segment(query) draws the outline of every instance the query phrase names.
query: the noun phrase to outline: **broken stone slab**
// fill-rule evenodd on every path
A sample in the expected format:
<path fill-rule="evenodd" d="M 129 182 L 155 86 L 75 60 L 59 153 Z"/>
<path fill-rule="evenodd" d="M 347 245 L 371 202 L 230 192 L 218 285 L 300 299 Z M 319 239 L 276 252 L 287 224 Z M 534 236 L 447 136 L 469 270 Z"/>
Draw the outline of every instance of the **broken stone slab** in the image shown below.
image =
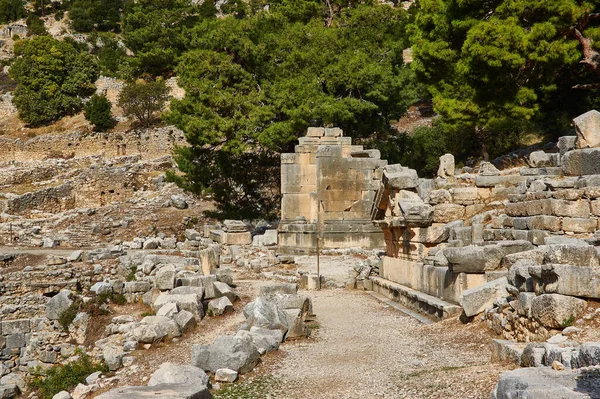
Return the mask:
<path fill-rule="evenodd" d="M 529 241 L 519 240 L 514 241 L 502 241 L 496 244 L 481 246 L 472 245 L 464 247 L 452 247 L 444 248 L 443 252 L 449 263 L 451 270 L 456 273 L 482 273 L 498 269 L 504 256 L 515 253 L 531 250 L 534 246 Z"/>
<path fill-rule="evenodd" d="M 149 283 L 144 281 L 132 281 L 130 282 L 125 282 L 124 285 L 124 292 L 128 293 L 132 293 L 147 292 L 151 290 L 153 286 Z"/>
<path fill-rule="evenodd" d="M 569 265 L 553 264 L 544 264 L 546 265 L 530 266 L 528 271 L 533 283 L 532 290 L 538 293 L 556 293 L 564 295 L 588 298 L 600 298 L 600 268 L 596 267 L 586 267 Z"/>
<path fill-rule="evenodd" d="M 289 323 L 288 322 L 287 317 L 283 310 L 278 307 L 276 303 L 264 297 L 260 296 L 255 301 L 248 303 L 245 307 L 243 312 L 246 319 L 246 323 L 247 329 L 254 327 L 269 329 L 275 329 L 279 330 L 284 334 L 287 332 Z"/>
<path fill-rule="evenodd" d="M 193 327 L 197 325 L 197 320 L 191 312 L 184 310 L 180 310 L 174 317 L 175 321 L 179 327 L 182 333 L 184 333 Z"/>
<path fill-rule="evenodd" d="M 557 161 L 556 154 L 549 154 L 543 151 L 533 151 L 529 156 L 529 162 L 531 166 L 535 168 L 548 167 L 556 166 Z"/>
<path fill-rule="evenodd" d="M 13 384 L 9 385 L 0 385 L 0 398 L 2 399 L 6 399 L 15 397 L 19 394 L 19 390 L 17 386 Z"/>
<path fill-rule="evenodd" d="M 115 371 L 122 367 L 123 364 L 122 361 L 125 354 L 123 350 L 122 346 L 106 345 L 102 351 L 102 355 L 106 363 L 106 364 L 110 371 Z"/>
<path fill-rule="evenodd" d="M 134 337 L 138 342 L 150 344 L 161 341 L 165 338 L 172 338 L 181 336 L 179 325 L 171 319 L 165 317 L 155 316 L 146 316 L 132 331 Z"/>
<path fill-rule="evenodd" d="M 518 398 L 537 399 L 590 399 L 598 397 L 600 382 L 600 374 L 595 373 L 583 374 L 579 371 L 567 370 L 559 371 L 555 370 L 550 367 L 528 367 L 505 372 L 500 375 L 499 380 L 492 393 L 492 399 L 514 399 Z"/>
<path fill-rule="evenodd" d="M 163 384 L 199 385 L 205 387 L 209 386 L 210 380 L 209 376 L 200 368 L 190 365 L 175 364 L 173 363 L 167 362 L 160 365 L 160 367 L 153 373 L 148 382 L 147 386 L 155 386 Z"/>
<path fill-rule="evenodd" d="M 281 330 L 273 330 L 255 327 L 252 327 L 249 332 L 250 335 L 259 352 L 262 354 L 277 350 L 279 349 L 280 344 L 283 340 L 283 335 Z"/>
<path fill-rule="evenodd" d="M 173 399 L 211 399 L 212 395 L 208 387 L 199 385 L 167 384 L 161 384 L 153 386 L 142 386 L 138 387 L 128 386 L 117 388 L 100 395 L 95 399 L 145 399 L 150 398 Z"/>
<path fill-rule="evenodd" d="M 175 287 L 176 269 L 174 265 L 165 265 L 160 268 L 157 272 L 155 278 L 154 283 L 154 287 L 162 291 L 166 290 L 170 290 Z"/>
<path fill-rule="evenodd" d="M 304 322 L 300 309 L 286 309 L 282 311 L 285 314 L 287 323 L 287 331 L 285 334 L 285 340 L 306 337 L 310 335 L 310 331 Z"/>
<path fill-rule="evenodd" d="M 599 262 L 598 255 L 594 247 L 582 241 L 583 245 L 563 244 L 551 244 L 538 247 L 538 249 L 544 251 L 543 263 L 547 263 L 566 264 L 578 266 L 590 266 L 592 267 L 599 266 Z"/>
<path fill-rule="evenodd" d="M 112 292 L 113 288 L 112 284 L 105 282 L 98 282 L 96 283 L 90 287 L 90 291 L 94 292 L 97 295 L 107 293 L 107 294 Z"/>
<path fill-rule="evenodd" d="M 239 299 L 238 295 L 234 292 L 228 284 L 222 282 L 216 281 L 213 284 L 213 285 L 215 289 L 217 298 L 218 297 L 227 297 L 231 303 L 235 302 Z"/>
<path fill-rule="evenodd" d="M 591 148 L 600 147 L 600 113 L 596 110 L 591 110 L 573 119 L 573 123 L 576 129 L 577 139 L 575 144 L 577 148 Z"/>
<path fill-rule="evenodd" d="M 175 295 L 164 293 L 158 296 L 152 305 L 153 309 L 157 311 L 163 306 L 169 303 L 173 303 L 177 305 L 178 309 L 187 311 L 192 313 L 198 321 L 204 316 L 204 313 L 201 298 L 197 294 L 181 295 Z"/>
<path fill-rule="evenodd" d="M 557 294 L 543 294 L 533 298 L 531 305 L 531 311 L 532 317 L 545 327 L 561 329 L 572 323 L 577 319 L 581 317 L 587 308 L 587 301 L 578 298 Z"/>
<path fill-rule="evenodd" d="M 234 310 L 233 305 L 229 298 L 225 296 L 210 300 L 207 307 L 207 314 L 210 316 L 218 316 Z"/>
<path fill-rule="evenodd" d="M 463 291 L 459 301 L 466 316 L 471 317 L 476 315 L 484 311 L 488 308 L 493 306 L 493 304 L 497 299 L 509 297 L 507 289 L 508 282 L 506 278 L 501 278 L 479 286 Z"/>
<path fill-rule="evenodd" d="M 229 336 L 218 336 L 210 346 L 202 345 L 193 345 L 192 350 L 192 364 L 206 371 L 216 372 L 216 370 L 223 368 L 231 369 L 241 374 L 247 373 L 253 369 L 259 361 L 260 355 L 250 335 L 241 335 Z"/>
<path fill-rule="evenodd" d="M 388 165 L 384 167 L 382 181 L 386 187 L 398 189 L 413 189 L 417 188 L 419 184 L 418 179 L 419 179 L 416 170 L 401 166 L 400 164 L 396 164 L 392 165 Z"/>
<path fill-rule="evenodd" d="M 156 312 L 157 317 L 158 316 L 167 317 L 173 319 L 178 312 L 179 311 L 176 303 L 168 303 L 164 305 Z"/>

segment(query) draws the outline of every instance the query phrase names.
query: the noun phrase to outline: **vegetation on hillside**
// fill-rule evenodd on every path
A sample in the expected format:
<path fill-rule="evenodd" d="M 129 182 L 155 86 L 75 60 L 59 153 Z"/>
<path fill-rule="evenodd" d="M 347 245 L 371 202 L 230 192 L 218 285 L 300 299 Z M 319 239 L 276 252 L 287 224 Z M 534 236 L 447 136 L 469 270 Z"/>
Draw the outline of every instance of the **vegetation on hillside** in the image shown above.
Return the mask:
<path fill-rule="evenodd" d="M 34 37 L 17 45 L 11 75 L 18 83 L 14 98 L 22 119 L 33 125 L 48 123 L 81 109 L 81 101 L 93 92 L 93 79 L 100 73 L 128 80 L 128 90 L 141 90 L 175 75 L 187 96 L 173 101 L 163 119 L 183 129 L 190 147 L 176 149 L 176 160 L 182 173 L 170 175 L 177 183 L 194 192 L 211 191 L 222 213 L 250 217 L 270 215 L 278 209 L 279 153 L 289 151 L 308 126 L 339 126 L 357 142 L 378 147 L 387 159 L 417 168 L 422 175 L 431 176 L 436 172 L 438 155 L 452 151 L 459 162 L 493 158 L 522 144 L 522 135 L 533 132 L 555 137 L 568 128 L 573 117 L 596 106 L 599 73 L 600 0 L 558 0 L 550 2 L 535 0 L 418 0 L 408 11 L 372 0 L 230 0 L 216 7 L 214 1 L 162 0 L 113 1 L 75 0 L 63 4 L 58 12 L 69 11 L 71 29 L 88 33 L 89 46 L 39 37 L 47 34 L 40 17 L 54 6 L 32 12 L 27 19 Z M 430 99 L 438 116 L 432 127 L 422 127 L 407 135 L 392 127 L 416 99 Z M 123 96 L 120 105 L 147 126 L 164 106 L 162 100 L 144 116 L 134 111 L 136 97 Z M 24 15 L 18 0 L 0 0 L 0 17 L 7 21 Z M 410 66 L 403 63 L 402 50 L 412 46 L 414 61 Z M 149 86 L 137 87 L 135 81 L 141 77 Z"/>

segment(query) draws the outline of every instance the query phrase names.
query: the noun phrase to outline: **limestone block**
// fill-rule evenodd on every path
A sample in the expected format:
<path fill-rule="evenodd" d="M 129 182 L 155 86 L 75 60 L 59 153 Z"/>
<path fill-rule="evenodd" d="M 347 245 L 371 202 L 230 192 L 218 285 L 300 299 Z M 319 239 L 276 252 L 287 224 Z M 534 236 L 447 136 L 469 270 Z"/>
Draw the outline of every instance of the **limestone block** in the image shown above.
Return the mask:
<path fill-rule="evenodd" d="M 479 166 L 479 174 L 483 176 L 496 176 L 500 174 L 500 172 L 494 165 L 489 162 L 482 162 Z"/>
<path fill-rule="evenodd" d="M 579 200 L 583 197 L 584 193 L 584 189 L 563 189 L 561 190 L 552 192 L 552 194 L 553 198 L 557 199 L 561 199 L 573 201 Z"/>
<path fill-rule="evenodd" d="M 439 204 L 434 206 L 433 221 L 437 223 L 447 223 L 458 220 L 463 220 L 465 212 L 465 207 L 455 204 Z"/>
<path fill-rule="evenodd" d="M 397 164 L 393 165 L 389 165 L 384 168 L 383 175 L 383 183 L 387 186 L 391 188 L 402 189 L 412 189 L 418 187 L 418 177 L 417 173 L 414 169 L 410 169 Z"/>
<path fill-rule="evenodd" d="M 250 245 L 252 242 L 252 237 L 250 232 L 226 232 L 223 244 L 230 245 Z"/>
<path fill-rule="evenodd" d="M 600 200 L 594 200 L 592 201 L 591 202 L 591 210 L 592 214 L 596 216 L 600 216 Z"/>
<path fill-rule="evenodd" d="M 531 312 L 533 317 L 544 326 L 548 328 L 564 328 L 569 321 L 571 322 L 581 317 L 587 308 L 587 301 L 578 298 L 557 294 L 544 294 L 538 296 L 532 300 Z"/>
<path fill-rule="evenodd" d="M 507 255 L 529 250 L 533 249 L 533 245 L 527 241 L 504 241 L 497 244 L 482 246 L 468 246 L 455 248 L 451 247 L 442 249 L 444 254 L 448 260 L 451 270 L 457 273 L 463 272 L 466 273 L 483 273 L 487 271 L 495 270 L 499 268 L 502 259 Z"/>
<path fill-rule="evenodd" d="M 562 157 L 566 152 L 571 150 L 575 148 L 576 143 L 577 139 L 577 136 L 561 136 L 563 137 L 559 137 L 557 145 L 558 145 L 560 155 L 562 159 Z"/>
<path fill-rule="evenodd" d="M 562 227 L 564 231 L 579 233 L 592 233 L 596 231 L 598 223 L 596 218 L 574 218 L 564 217 L 562 223 Z"/>
<path fill-rule="evenodd" d="M 519 315 L 529 318 L 531 318 L 531 307 L 533 299 L 536 297 L 536 294 L 532 292 L 520 292 L 519 294 L 517 307 L 517 311 Z"/>
<path fill-rule="evenodd" d="M 580 387 L 580 372 L 568 370 L 560 371 L 554 370 L 550 367 L 527 367 L 505 372 L 500 375 L 499 380 L 492 393 L 491 399 L 506 399 L 521 398 L 538 399 L 565 398 L 582 399 L 592 397 L 581 392 Z M 594 384 L 597 379 L 593 378 L 591 383 Z M 543 348 L 540 348 L 541 352 L 545 352 Z"/>
<path fill-rule="evenodd" d="M 551 166 L 555 166 L 552 160 L 551 156 L 543 151 L 533 151 L 529 156 L 529 163 L 532 167 L 537 168 Z"/>
<path fill-rule="evenodd" d="M 559 217 L 543 215 L 540 215 L 527 218 L 527 229 L 532 230 L 546 230 L 555 232 L 561 230 L 561 220 Z"/>
<path fill-rule="evenodd" d="M 472 204 L 478 199 L 478 189 L 475 187 L 466 187 L 464 188 L 456 188 L 451 190 L 452 195 L 455 203 L 463 205 L 467 205 Z"/>
<path fill-rule="evenodd" d="M 576 201 L 556 200 L 552 200 L 552 214 L 556 216 L 562 216 L 576 218 L 585 218 L 589 217 L 590 213 L 590 205 L 588 201 L 584 200 Z"/>
<path fill-rule="evenodd" d="M 111 390 L 96 397 L 98 399 L 141 399 L 150 398 L 173 399 L 206 399 L 213 398 L 209 388 L 200 384 L 161 384 L 154 386 L 127 386 L 121 387 Z"/>
<path fill-rule="evenodd" d="M 493 187 L 502 185 L 507 186 L 516 186 L 519 182 L 527 180 L 527 176 L 513 175 L 500 176 L 496 176 L 478 175 L 475 180 L 476 186 L 479 187 Z"/>
<path fill-rule="evenodd" d="M 570 151 L 565 154 L 562 159 L 562 164 L 563 172 L 568 176 L 596 175 L 600 173 L 600 148 L 587 148 L 585 149 L 579 149 Z"/>
<path fill-rule="evenodd" d="M 425 228 L 415 228 L 407 229 L 404 236 L 405 240 L 411 241 L 419 243 L 434 244 L 438 244 L 443 242 L 447 240 L 449 235 L 449 230 L 442 225 L 438 225 Z"/>
<path fill-rule="evenodd" d="M 315 137 L 319 138 L 325 136 L 325 128 L 321 127 L 310 127 L 307 129 L 306 136 L 307 137 Z"/>
<path fill-rule="evenodd" d="M 282 219 L 287 220 L 293 220 L 299 217 L 303 217 L 307 220 L 311 221 L 312 209 L 312 200 L 310 194 L 287 194 L 282 197 L 282 205 L 281 211 L 282 215 Z"/>
<path fill-rule="evenodd" d="M 439 168 L 437 173 L 438 177 L 444 178 L 449 177 L 453 177 L 455 172 L 455 160 L 453 154 L 445 154 L 439 158 L 440 162 Z"/>
<path fill-rule="evenodd" d="M 428 202 L 432 205 L 437 205 L 439 204 L 452 202 L 452 197 L 449 191 L 445 189 L 441 189 L 437 190 L 432 190 L 428 195 L 426 202 Z"/>
<path fill-rule="evenodd" d="M 508 297 L 509 295 L 506 289 L 508 282 L 506 278 L 501 278 L 482 285 L 462 292 L 460 303 L 466 316 L 469 317 L 474 316 L 484 311 L 487 307 L 492 307 L 494 302 L 498 299 Z"/>
<path fill-rule="evenodd" d="M 572 119 L 575 126 L 577 135 L 576 148 L 592 148 L 600 146 L 600 111 L 592 110 Z"/>

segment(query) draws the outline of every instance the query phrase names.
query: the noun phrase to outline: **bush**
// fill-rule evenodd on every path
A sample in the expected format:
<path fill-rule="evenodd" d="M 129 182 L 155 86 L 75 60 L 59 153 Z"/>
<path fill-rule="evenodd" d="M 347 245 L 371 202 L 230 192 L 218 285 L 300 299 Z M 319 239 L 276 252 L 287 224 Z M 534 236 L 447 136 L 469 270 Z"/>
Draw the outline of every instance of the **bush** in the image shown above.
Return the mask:
<path fill-rule="evenodd" d="M 111 111 L 111 102 L 103 95 L 94 94 L 89 101 L 85 104 L 84 109 L 85 118 L 94 125 L 95 129 L 100 131 L 105 130 L 113 126 L 114 124 Z"/>
<path fill-rule="evenodd" d="M 78 359 L 70 363 L 63 365 L 55 365 L 43 371 L 39 366 L 31 371 L 31 378 L 29 381 L 29 387 L 37 391 L 38 395 L 41 399 L 51 399 L 56 394 L 61 391 L 70 391 L 76 387 L 79 383 L 83 383 L 88 375 L 98 371 L 103 372 L 108 372 L 108 368 L 104 362 L 96 361 L 86 354 L 78 351 Z"/>
<path fill-rule="evenodd" d="M 155 113 L 161 111 L 167 101 L 170 97 L 169 93 L 169 89 L 166 85 L 165 81 L 160 79 L 152 82 L 139 81 L 128 83 L 123 89 L 118 100 L 118 104 L 127 116 L 134 116 L 143 126 L 147 127 L 151 125 Z"/>
<path fill-rule="evenodd" d="M 15 59 L 10 69 L 9 76 L 18 83 L 14 93 L 14 103 L 19 112 L 19 117 L 25 122 L 33 126 L 37 126 L 53 122 L 67 115 L 76 113 L 81 110 L 82 103 L 81 99 L 89 96 L 95 92 L 94 82 L 97 78 L 98 70 L 96 60 L 88 51 L 87 46 L 78 44 L 71 40 L 60 41 L 48 36 L 41 36 L 28 40 L 19 41 L 15 45 Z"/>
<path fill-rule="evenodd" d="M 22 0 L 0 0 L 0 23 L 5 24 L 22 18 L 26 15 L 24 5 Z"/>
<path fill-rule="evenodd" d="M 45 36 L 49 34 L 45 27 L 44 22 L 38 15 L 34 14 L 30 14 L 26 19 L 26 23 L 28 30 L 27 36 Z"/>
<path fill-rule="evenodd" d="M 69 326 L 71 325 L 77 314 L 79 310 L 79 306 L 80 306 L 79 302 L 75 301 L 64 311 L 60 315 L 58 320 L 64 331 L 68 331 Z"/>

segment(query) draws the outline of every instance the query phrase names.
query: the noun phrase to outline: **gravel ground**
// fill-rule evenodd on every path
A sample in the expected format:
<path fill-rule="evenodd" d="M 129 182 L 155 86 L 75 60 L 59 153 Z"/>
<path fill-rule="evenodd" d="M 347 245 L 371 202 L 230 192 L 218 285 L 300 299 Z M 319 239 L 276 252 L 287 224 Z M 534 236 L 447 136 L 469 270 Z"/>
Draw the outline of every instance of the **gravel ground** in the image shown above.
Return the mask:
<path fill-rule="evenodd" d="M 499 374 L 513 366 L 490 362 L 489 344 L 491 337 L 486 327 L 477 321 L 464 326 L 456 319 L 428 325 L 424 325 L 373 298 L 364 292 L 330 289 L 307 294 L 312 297 L 318 328 L 314 329 L 311 338 L 284 343 L 279 351 L 265 356 L 255 370 L 245 375 L 235 384 L 216 386 L 215 399 L 266 398 L 289 399 L 304 398 L 412 398 L 443 399 L 488 398 Z M 237 290 L 243 299 L 236 304 L 236 312 L 224 317 L 204 319 L 196 330 L 177 341 L 146 351 L 136 351 L 134 366 L 118 376 L 118 385 L 145 385 L 148 377 L 162 362 L 189 363 L 193 343 L 210 344 L 218 334 L 232 333 L 243 320 L 242 307 L 257 295 L 260 286 L 269 281 L 238 281 Z"/>

